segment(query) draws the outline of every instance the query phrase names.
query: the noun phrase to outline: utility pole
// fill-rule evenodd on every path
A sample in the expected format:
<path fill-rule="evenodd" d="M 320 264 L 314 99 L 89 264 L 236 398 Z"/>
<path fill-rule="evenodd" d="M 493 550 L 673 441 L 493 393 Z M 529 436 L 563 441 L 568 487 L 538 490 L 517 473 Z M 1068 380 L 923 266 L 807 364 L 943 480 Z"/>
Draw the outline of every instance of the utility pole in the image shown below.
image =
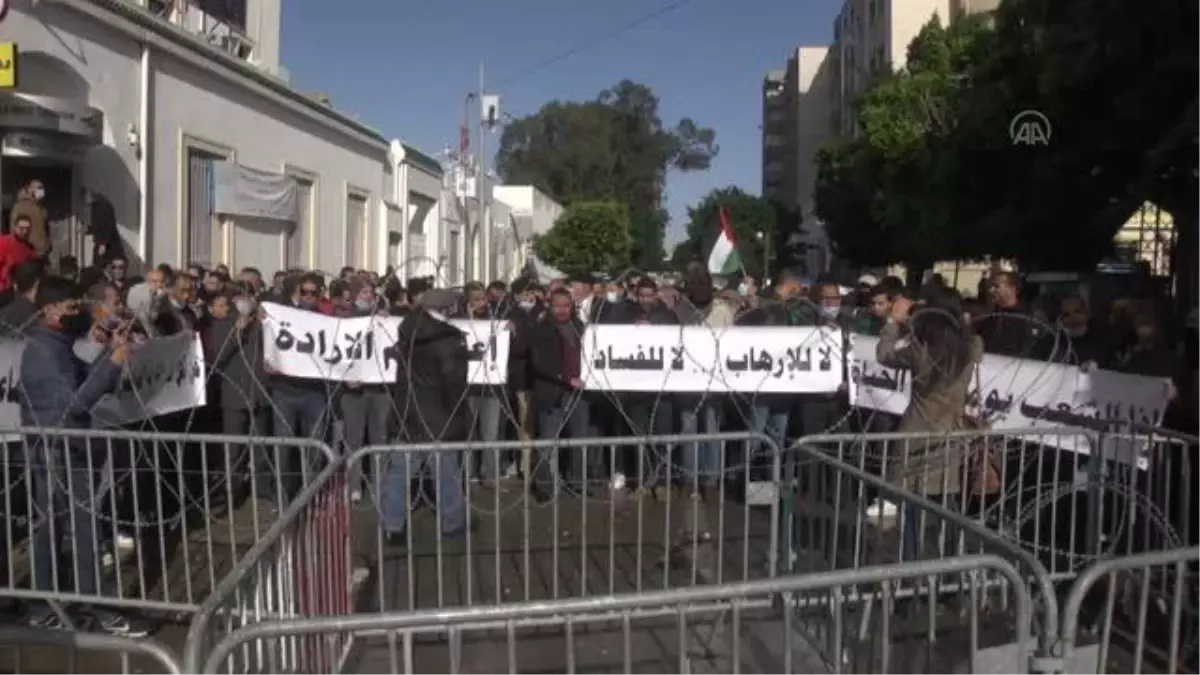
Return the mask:
<path fill-rule="evenodd" d="M 490 187 L 487 175 L 487 159 L 486 138 L 487 128 L 492 120 L 488 119 L 488 100 L 485 96 L 485 77 L 484 64 L 481 60 L 479 67 L 479 78 L 477 98 L 480 105 L 480 112 L 478 134 L 478 165 L 477 182 L 478 216 L 481 229 L 480 244 L 482 251 L 480 258 L 479 275 L 477 280 L 485 284 L 490 283 L 492 265 L 491 254 Z"/>

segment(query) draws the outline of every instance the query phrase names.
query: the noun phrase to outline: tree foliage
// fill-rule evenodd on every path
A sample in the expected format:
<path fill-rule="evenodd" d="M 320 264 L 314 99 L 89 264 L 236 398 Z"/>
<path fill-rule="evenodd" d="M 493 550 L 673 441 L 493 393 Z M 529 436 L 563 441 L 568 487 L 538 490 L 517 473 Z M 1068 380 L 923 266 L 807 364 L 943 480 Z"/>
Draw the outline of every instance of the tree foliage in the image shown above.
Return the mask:
<path fill-rule="evenodd" d="M 688 208 L 687 238 L 677 246 L 673 255 L 673 265 L 679 269 L 694 259 L 706 260 L 720 231 L 719 210 L 724 208 L 736 238 L 739 253 L 748 273 L 758 276 L 762 275 L 768 251 L 773 261 L 779 257 L 778 241 L 782 223 L 780 210 L 767 199 L 747 193 L 735 186 L 711 190 L 694 206 Z"/>
<path fill-rule="evenodd" d="M 629 210 L 623 203 L 613 200 L 600 201 L 578 201 L 567 207 L 547 233 L 535 239 L 534 249 L 539 258 L 566 273 L 574 275 L 598 272 L 621 272 L 629 268 L 633 242 Z"/>
<path fill-rule="evenodd" d="M 838 254 L 863 265 L 880 265 L 905 261 L 932 262 L 955 248 L 955 236 L 942 179 L 947 166 L 943 163 L 944 147 L 957 124 L 956 93 L 967 74 L 974 47 L 985 29 L 980 21 L 960 21 L 945 29 L 936 17 L 921 30 L 909 47 L 908 66 L 901 72 L 884 74 L 854 103 L 860 134 L 820 151 L 816 159 L 818 169 L 814 195 L 817 215 L 823 222 Z"/>
<path fill-rule="evenodd" d="M 1163 0 L 1132 3 L 1122 0 L 1005 0 L 989 22 L 964 20 L 944 29 L 935 21 L 925 27 L 910 46 L 906 69 L 881 78 L 856 101 L 860 134 L 819 152 L 815 201 L 838 253 L 859 263 L 915 262 L 994 255 L 1015 258 L 1030 267 L 1086 269 L 1110 251 L 1115 232 L 1142 203 L 1152 200 L 1171 213 L 1191 237 L 1196 226 L 1197 110 L 1197 4 Z M 1014 144 L 1009 125 L 1021 111 L 1038 111 L 1050 121 L 1052 135 L 1046 145 Z"/>
<path fill-rule="evenodd" d="M 625 79 L 590 102 L 550 102 L 533 114 L 513 121 L 504 128 L 497 159 L 498 171 L 507 184 L 533 184 L 564 206 L 591 200 L 617 200 L 628 205 L 634 254 L 633 264 L 643 269 L 658 269 L 663 258 L 662 239 L 668 216 L 662 206 L 666 178 L 669 170 L 692 171 L 707 169 L 718 152 L 713 131 L 685 118 L 671 127 L 665 126 L 658 112 L 659 102 L 652 89 Z"/>

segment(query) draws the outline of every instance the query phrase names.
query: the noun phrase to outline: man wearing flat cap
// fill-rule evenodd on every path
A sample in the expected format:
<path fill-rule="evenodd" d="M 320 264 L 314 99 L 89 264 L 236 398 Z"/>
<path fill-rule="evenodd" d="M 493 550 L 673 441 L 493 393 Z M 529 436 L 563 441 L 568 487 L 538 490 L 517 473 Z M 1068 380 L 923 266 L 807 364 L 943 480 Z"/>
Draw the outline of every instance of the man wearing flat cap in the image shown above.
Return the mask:
<path fill-rule="evenodd" d="M 421 289 L 410 298 L 415 307 L 400 325 L 394 350 L 398 365 L 395 398 L 401 443 L 462 442 L 469 438 L 469 422 L 466 399 L 468 388 L 468 353 L 465 334 L 444 318 L 459 302 L 458 294 L 446 289 Z M 425 465 L 435 475 L 438 517 L 444 536 L 458 535 L 466 530 L 468 523 L 460 479 L 460 460 L 458 451 L 426 453 L 395 453 L 390 456 L 384 478 L 382 516 L 390 545 L 403 545 L 410 501 L 407 493 L 411 478 Z"/>

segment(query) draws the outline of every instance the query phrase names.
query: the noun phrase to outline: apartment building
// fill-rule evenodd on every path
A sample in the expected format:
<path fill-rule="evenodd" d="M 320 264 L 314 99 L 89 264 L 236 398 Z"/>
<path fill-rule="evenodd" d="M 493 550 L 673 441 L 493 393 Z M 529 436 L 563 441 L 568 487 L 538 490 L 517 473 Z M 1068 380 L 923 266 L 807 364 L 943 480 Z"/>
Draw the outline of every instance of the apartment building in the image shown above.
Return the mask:
<path fill-rule="evenodd" d="M 763 119 L 760 127 L 762 132 L 762 195 L 767 198 L 786 201 L 787 187 L 785 177 L 791 154 L 790 146 L 794 139 L 792 134 L 793 106 L 789 104 L 786 89 L 786 70 L 771 70 L 764 76 L 762 98 Z"/>

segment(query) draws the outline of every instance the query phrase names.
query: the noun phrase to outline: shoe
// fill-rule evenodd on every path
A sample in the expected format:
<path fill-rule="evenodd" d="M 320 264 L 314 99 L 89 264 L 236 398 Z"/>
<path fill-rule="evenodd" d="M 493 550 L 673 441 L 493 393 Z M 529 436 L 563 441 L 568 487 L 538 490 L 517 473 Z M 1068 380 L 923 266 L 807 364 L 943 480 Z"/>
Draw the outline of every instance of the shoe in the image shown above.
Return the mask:
<path fill-rule="evenodd" d="M 133 624 L 127 617 L 119 614 L 106 612 L 97 616 L 100 630 L 109 635 L 133 639 L 145 637 L 149 635 L 149 631 Z"/>
<path fill-rule="evenodd" d="M 46 630 L 68 630 L 69 628 L 63 620 L 55 612 L 51 612 L 43 614 L 32 615 L 28 618 L 27 623 L 29 627 Z"/>

